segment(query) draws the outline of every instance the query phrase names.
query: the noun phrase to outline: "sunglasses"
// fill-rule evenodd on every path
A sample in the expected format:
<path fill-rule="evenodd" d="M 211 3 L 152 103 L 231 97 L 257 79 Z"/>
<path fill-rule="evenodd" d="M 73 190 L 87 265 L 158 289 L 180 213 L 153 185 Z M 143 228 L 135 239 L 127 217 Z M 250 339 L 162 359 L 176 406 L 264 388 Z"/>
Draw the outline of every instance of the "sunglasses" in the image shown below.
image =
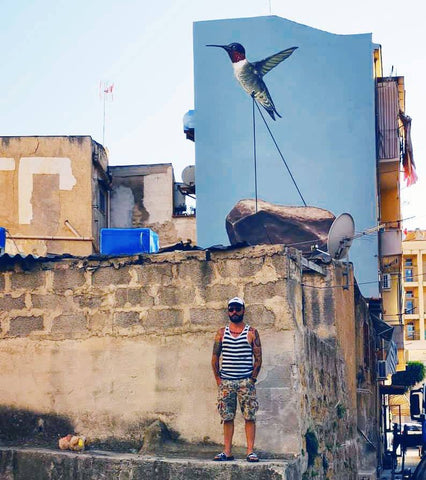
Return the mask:
<path fill-rule="evenodd" d="M 228 308 L 228 312 L 230 312 L 230 313 L 234 311 L 237 312 L 241 312 L 241 311 L 243 307 L 241 306 L 231 306 L 229 307 Z"/>

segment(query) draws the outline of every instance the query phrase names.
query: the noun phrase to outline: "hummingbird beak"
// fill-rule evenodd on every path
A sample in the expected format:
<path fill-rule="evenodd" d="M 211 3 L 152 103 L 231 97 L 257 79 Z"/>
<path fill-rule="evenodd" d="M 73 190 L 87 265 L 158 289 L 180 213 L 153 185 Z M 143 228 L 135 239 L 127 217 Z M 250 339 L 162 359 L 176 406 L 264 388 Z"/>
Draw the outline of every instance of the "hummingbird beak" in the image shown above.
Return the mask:
<path fill-rule="evenodd" d="M 217 47 L 225 49 L 227 52 L 228 50 L 228 46 L 226 45 L 212 45 L 210 44 L 205 46 L 210 47 Z"/>

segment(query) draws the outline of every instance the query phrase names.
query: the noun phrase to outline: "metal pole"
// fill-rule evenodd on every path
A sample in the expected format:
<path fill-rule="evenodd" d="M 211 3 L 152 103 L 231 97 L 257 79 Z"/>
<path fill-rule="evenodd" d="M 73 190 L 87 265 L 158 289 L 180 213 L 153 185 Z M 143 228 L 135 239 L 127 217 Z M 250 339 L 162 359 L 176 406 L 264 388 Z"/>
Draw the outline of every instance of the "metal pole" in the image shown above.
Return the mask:
<path fill-rule="evenodd" d="M 253 130 L 253 149 L 254 165 L 254 169 L 255 191 L 255 213 L 259 212 L 258 211 L 258 197 L 257 176 L 257 166 L 256 145 L 256 134 L 255 113 L 255 99 L 253 95 L 252 96 L 252 102 L 253 100 L 252 108 Z"/>
<path fill-rule="evenodd" d="M 106 144 L 105 143 L 105 111 L 106 97 L 105 88 L 104 86 L 103 93 L 103 130 L 102 141 L 102 145 Z"/>

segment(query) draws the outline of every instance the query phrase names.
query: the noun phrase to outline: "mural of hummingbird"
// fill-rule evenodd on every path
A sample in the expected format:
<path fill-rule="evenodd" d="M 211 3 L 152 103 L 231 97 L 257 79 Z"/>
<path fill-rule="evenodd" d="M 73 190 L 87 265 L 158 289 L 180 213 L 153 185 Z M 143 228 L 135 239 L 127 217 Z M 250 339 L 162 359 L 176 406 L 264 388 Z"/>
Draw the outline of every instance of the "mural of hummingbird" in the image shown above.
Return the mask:
<path fill-rule="evenodd" d="M 269 114 L 274 121 L 276 115 L 281 118 L 275 107 L 269 92 L 263 80 L 263 76 L 280 63 L 291 55 L 298 47 L 292 47 L 272 55 L 260 61 L 250 63 L 246 58 L 244 47 L 238 43 L 232 43 L 228 45 L 207 45 L 205 46 L 223 48 L 228 54 L 231 60 L 235 76 L 243 89 L 259 103 Z"/>

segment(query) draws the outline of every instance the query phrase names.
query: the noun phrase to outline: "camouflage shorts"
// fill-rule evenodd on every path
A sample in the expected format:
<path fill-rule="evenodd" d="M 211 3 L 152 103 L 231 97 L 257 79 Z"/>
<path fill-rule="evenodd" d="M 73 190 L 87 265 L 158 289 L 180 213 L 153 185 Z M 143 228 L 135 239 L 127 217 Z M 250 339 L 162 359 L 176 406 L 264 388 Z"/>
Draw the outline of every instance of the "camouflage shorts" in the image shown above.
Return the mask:
<path fill-rule="evenodd" d="M 256 388 L 253 382 L 248 379 L 241 379 L 237 380 L 222 380 L 218 388 L 217 408 L 221 417 L 222 421 L 230 421 L 234 419 L 237 406 L 237 398 L 240 405 L 241 411 L 244 419 L 254 421 L 255 419 L 255 415 L 258 409 L 258 404 L 256 396 Z"/>

